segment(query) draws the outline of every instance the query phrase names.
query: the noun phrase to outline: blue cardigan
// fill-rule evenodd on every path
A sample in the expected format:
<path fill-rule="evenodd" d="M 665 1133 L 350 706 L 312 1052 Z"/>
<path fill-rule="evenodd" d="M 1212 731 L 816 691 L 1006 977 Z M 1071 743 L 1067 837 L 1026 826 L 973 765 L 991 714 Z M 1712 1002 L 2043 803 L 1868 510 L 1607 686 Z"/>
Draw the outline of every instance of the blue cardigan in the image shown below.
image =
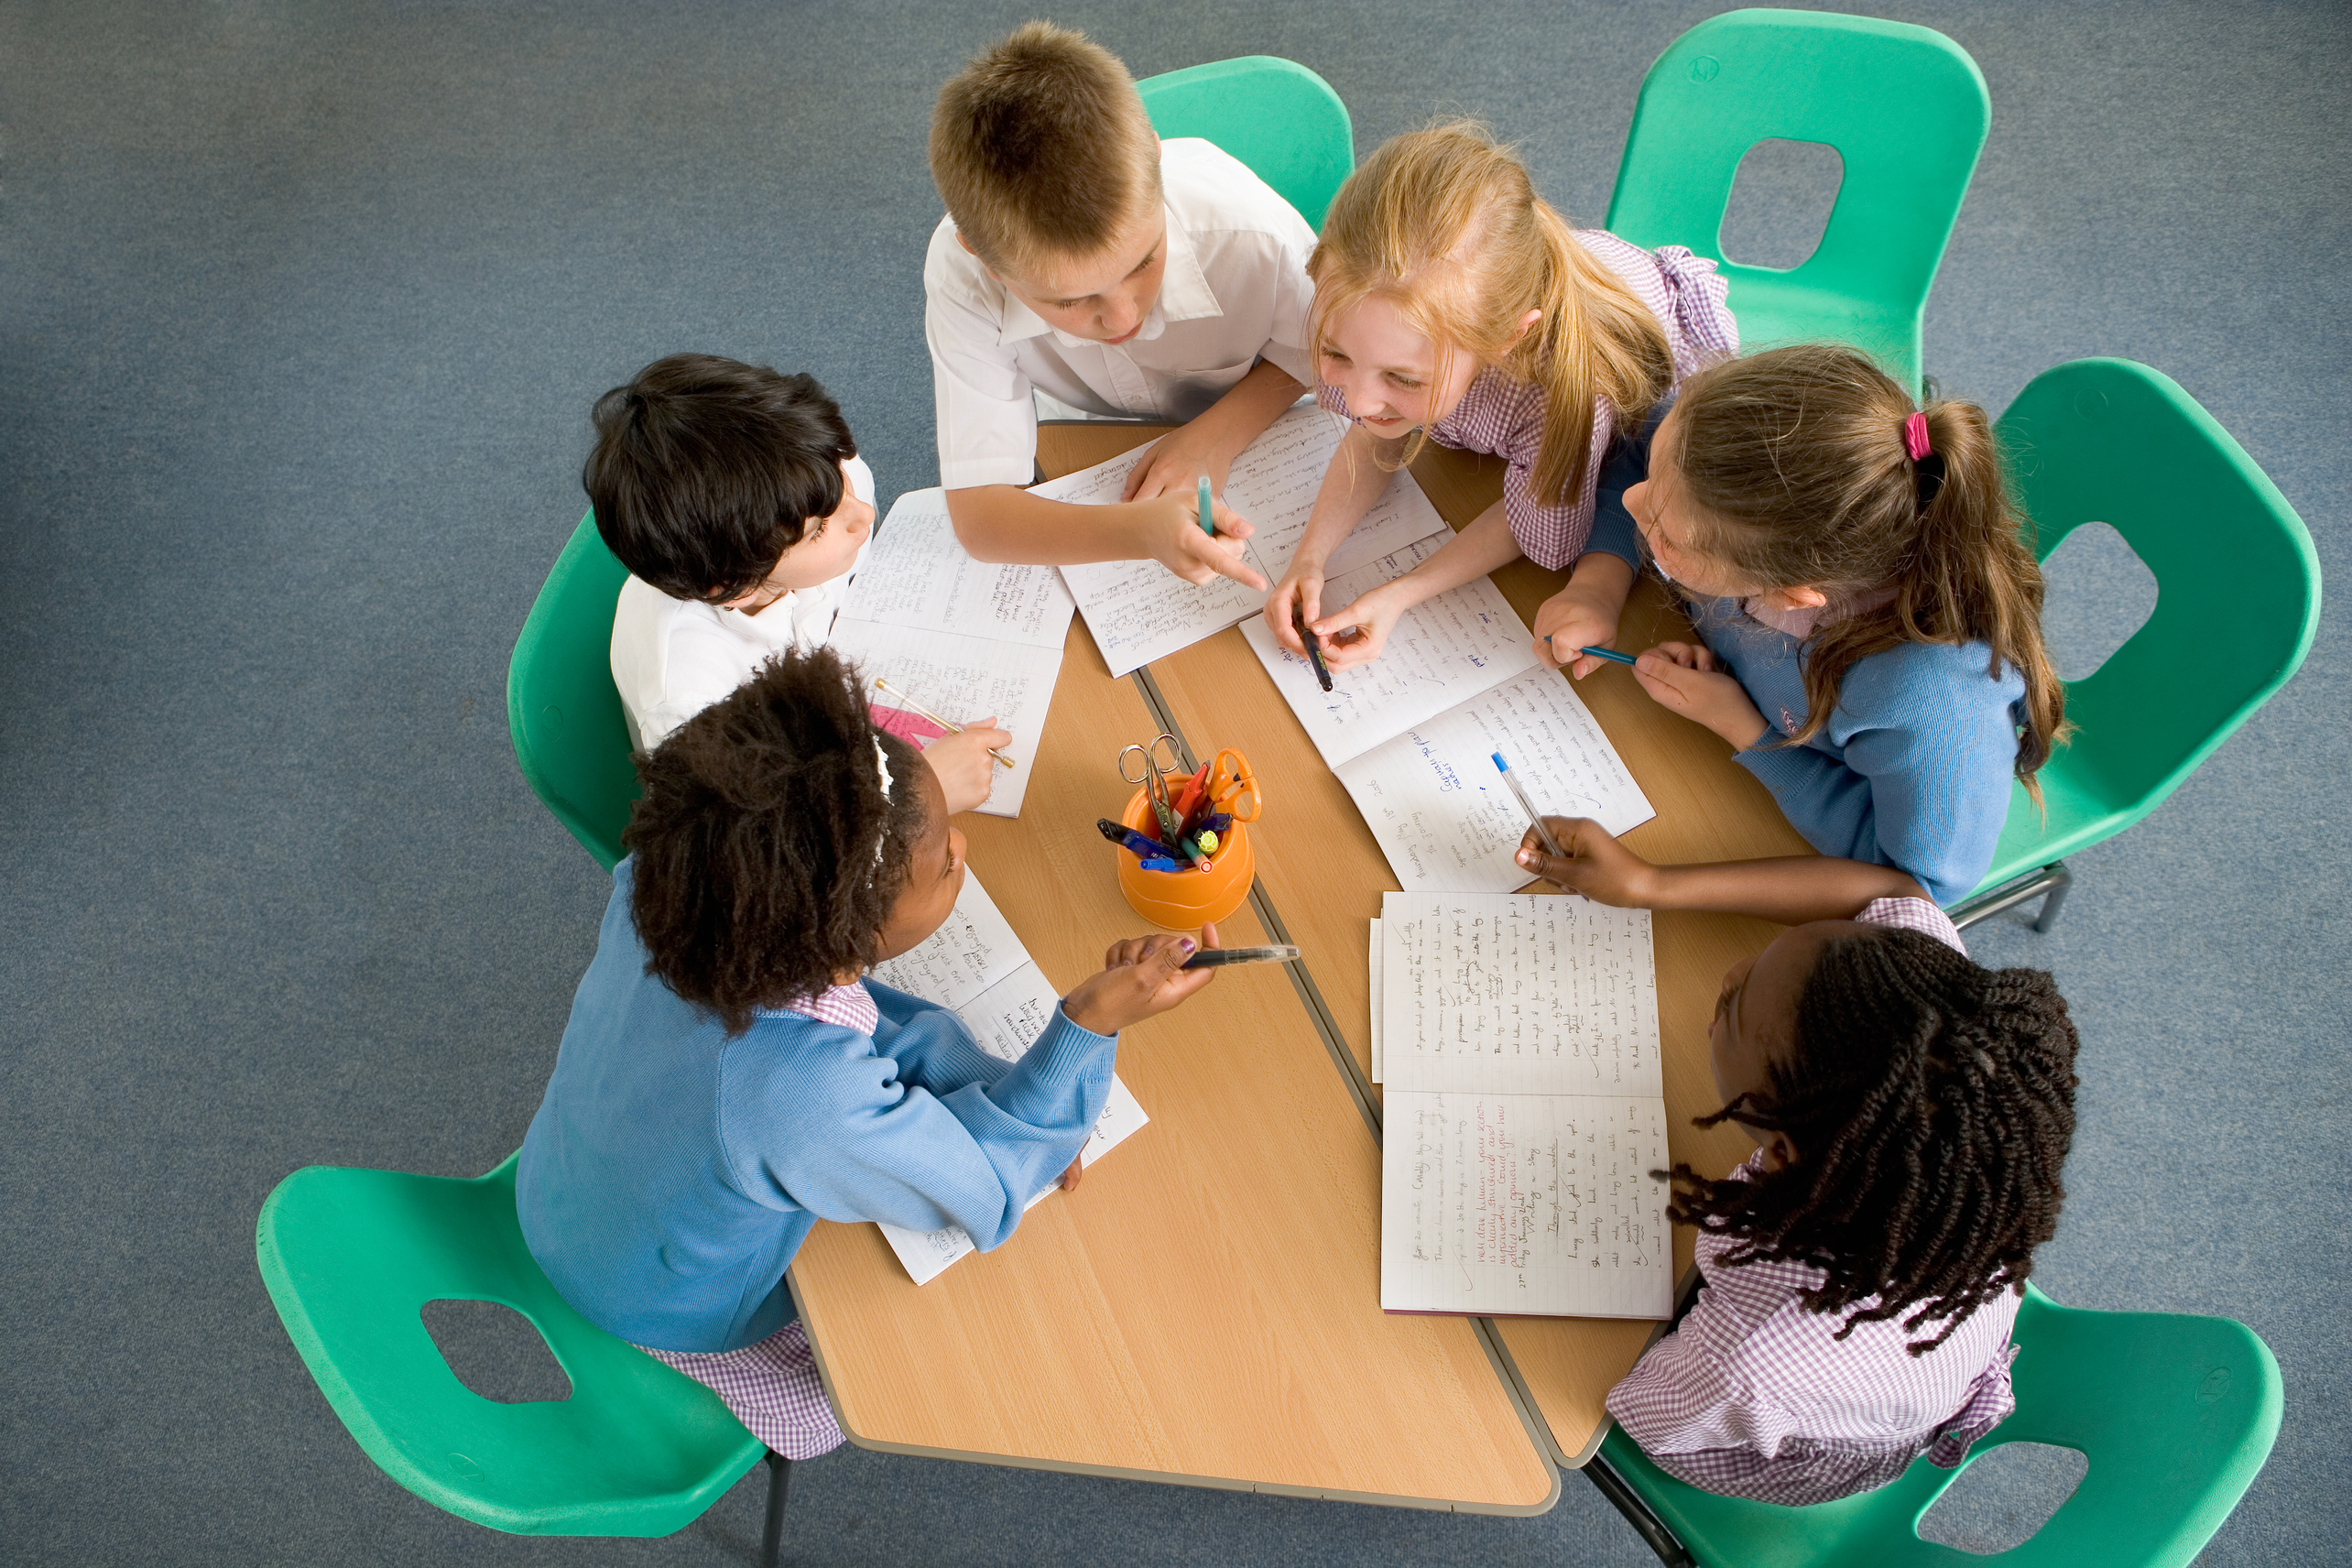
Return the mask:
<path fill-rule="evenodd" d="M 1790 748 L 1785 742 L 1806 720 L 1800 640 L 1753 621 L 1729 598 L 1692 606 L 1699 635 L 1738 679 L 1768 722 L 1766 733 L 1734 759 L 1766 785 L 1790 822 L 1821 854 L 1898 867 L 1920 882 L 1938 905 L 1950 905 L 1973 890 L 1989 868 L 2010 802 L 2018 727 L 2025 721 L 2023 677 L 2012 667 L 1991 678 L 1989 646 L 1906 644 L 1867 658 L 1848 669 L 1830 719 L 1807 745 Z"/>
<path fill-rule="evenodd" d="M 1116 1039 L 1083 1030 L 1059 1010 L 1020 1063 L 1009 1064 L 983 1053 L 955 1014 L 868 979 L 881 1018 L 872 1037 L 789 1011 L 761 1011 L 746 1034 L 729 1040 L 714 1016 L 690 1006 L 650 975 L 629 912 L 633 862 L 618 866 L 595 956 L 579 986 L 553 1073 L 523 1147 L 516 1181 L 518 1215 L 528 1248 L 563 1298 L 596 1325 L 627 1341 L 667 1350 L 716 1352 L 754 1345 L 792 1320 L 784 1272 L 815 1220 L 880 1220 L 924 1233 L 957 1223 L 985 1250 L 1012 1235 L 1027 1201 L 1069 1165 L 1101 1113 L 1112 1078 Z"/>

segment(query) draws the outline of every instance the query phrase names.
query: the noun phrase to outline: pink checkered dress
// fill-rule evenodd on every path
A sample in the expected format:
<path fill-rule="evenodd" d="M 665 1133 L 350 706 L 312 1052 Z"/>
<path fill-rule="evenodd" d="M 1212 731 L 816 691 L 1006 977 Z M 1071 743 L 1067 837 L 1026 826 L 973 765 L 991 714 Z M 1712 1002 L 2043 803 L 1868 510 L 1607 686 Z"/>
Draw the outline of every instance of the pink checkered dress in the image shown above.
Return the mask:
<path fill-rule="evenodd" d="M 1727 1268 L 1720 1260 L 1735 1238 L 1701 1232 L 1695 1252 L 1704 1282 L 1696 1301 L 1677 1329 L 1652 1347 L 1606 1399 L 1608 1411 L 1661 1469 L 1707 1491 L 1791 1506 L 1829 1501 L 1893 1482 L 1921 1454 L 1949 1469 L 2015 1408 L 2009 1370 L 2017 1350 L 2009 1341 L 2020 1298 L 2007 1292 L 1974 1312 L 1937 1349 L 1914 1358 L 1900 1319 L 1862 1324 L 1843 1343 L 1832 1339 L 1845 1317 L 1804 1312 L 1798 1293 L 1822 1279 L 1821 1270 L 1792 1262 L 1758 1261 Z M 1965 953 L 1950 918 L 1926 899 L 1876 899 L 1858 918 L 1865 922 L 1917 931 Z M 1741 1171 L 1760 1174 L 1761 1150 Z"/>
<path fill-rule="evenodd" d="M 1428 429 L 1429 437 L 1443 445 L 1504 457 L 1508 464 L 1504 485 L 1505 510 L 1513 537 L 1524 554 L 1546 569 L 1558 570 L 1582 555 L 1591 533 L 1601 461 L 1614 432 L 1616 412 L 1606 400 L 1595 398 L 1589 458 L 1578 495 L 1564 503 L 1539 499 L 1530 489 L 1546 430 L 1547 413 L 1541 390 L 1489 368 L 1478 375 L 1453 411 Z M 1675 385 L 1703 366 L 1737 354 L 1737 325 L 1726 304 L 1728 281 L 1716 274 L 1715 263 L 1675 245 L 1647 252 L 1604 231 L 1575 231 L 1575 240 L 1618 276 L 1663 324 L 1673 361 Z M 1345 397 L 1327 383 L 1318 387 L 1319 401 L 1329 410 L 1347 418 Z"/>
<path fill-rule="evenodd" d="M 737 1350 L 716 1353 L 675 1352 L 639 1345 L 647 1354 L 713 1389 L 745 1426 L 774 1451 L 795 1461 L 827 1454 L 846 1441 L 827 1399 L 803 1324 L 797 1320 L 759 1343 Z M 870 1036 L 878 1022 L 877 1006 L 859 982 L 792 1004 L 789 1010 Z"/>

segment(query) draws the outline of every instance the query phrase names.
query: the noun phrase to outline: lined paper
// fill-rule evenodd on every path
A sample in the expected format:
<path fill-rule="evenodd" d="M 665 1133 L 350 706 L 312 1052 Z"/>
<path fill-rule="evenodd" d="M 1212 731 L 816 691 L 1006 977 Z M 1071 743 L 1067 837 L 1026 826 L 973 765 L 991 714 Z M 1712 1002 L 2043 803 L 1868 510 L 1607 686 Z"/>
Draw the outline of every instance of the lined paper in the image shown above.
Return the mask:
<path fill-rule="evenodd" d="M 1075 605 L 1055 568 L 984 562 L 973 559 L 955 538 L 942 488 L 932 488 L 901 494 L 878 528 L 843 607 L 842 617 L 894 626 L 1007 641 L 1060 653 Z"/>
<path fill-rule="evenodd" d="M 831 641 L 843 656 L 858 665 L 866 681 L 869 702 L 887 706 L 892 695 L 872 690 L 871 681 L 880 677 L 943 717 L 961 723 L 994 715 L 1016 738 L 1003 749 L 1016 763 L 1010 769 L 992 766 L 991 793 L 976 811 L 1009 818 L 1018 815 L 1049 713 L 1062 657 L 1062 645 L 1048 648 L 844 618 L 836 622 Z"/>

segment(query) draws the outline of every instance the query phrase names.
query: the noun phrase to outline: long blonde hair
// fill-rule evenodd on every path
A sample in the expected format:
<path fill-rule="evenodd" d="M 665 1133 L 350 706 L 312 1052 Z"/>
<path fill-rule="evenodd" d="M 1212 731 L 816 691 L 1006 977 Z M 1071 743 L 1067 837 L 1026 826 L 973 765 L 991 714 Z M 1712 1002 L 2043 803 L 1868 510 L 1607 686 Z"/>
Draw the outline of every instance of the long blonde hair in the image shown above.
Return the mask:
<path fill-rule="evenodd" d="M 1308 268 L 1316 287 L 1309 335 L 1311 350 L 1320 358 L 1332 318 L 1372 296 L 1390 301 L 1407 323 L 1438 346 L 1435 384 L 1444 384 L 1455 353 L 1465 353 L 1544 393 L 1547 420 L 1531 487 L 1540 499 L 1554 505 L 1578 494 L 1589 464 L 1595 398 L 1607 399 L 1620 424 L 1636 424 L 1673 383 L 1673 362 L 1665 332 L 1654 314 L 1614 272 L 1577 244 L 1564 217 L 1537 195 L 1519 158 L 1476 122 L 1454 120 L 1394 137 L 1373 153 L 1347 180 L 1332 204 Z M 1424 429 L 1400 460 L 1416 457 L 1428 434 Z M 1519 323 L 1530 308 L 1542 312 L 1524 334 Z"/>
<path fill-rule="evenodd" d="M 2041 634 L 2043 578 L 2003 474 L 1989 419 L 1976 404 L 1938 398 L 1916 409 L 1907 391 L 1859 352 L 1834 343 L 1804 343 L 1769 350 L 1708 368 L 1685 380 L 1674 413 L 1671 450 L 1653 453 L 1653 462 L 1671 463 L 1697 509 L 1691 544 L 1767 587 L 1819 586 L 1834 605 L 1892 586 L 1895 596 L 1883 607 L 1832 620 L 1813 636 L 1802 669 L 1809 716 L 1791 744 L 1811 740 L 1832 715 L 1845 675 L 1860 660 L 1904 643 L 1988 645 L 1991 678 L 2006 664 L 2022 676 L 2027 719 L 2019 737 L 2014 774 L 2039 805 L 2038 771 L 2068 734 L 2063 689 Z M 1913 412 L 1923 413 L 1933 455 L 1941 459 L 1941 485 L 1924 485 L 1904 443 L 1903 424 Z"/>

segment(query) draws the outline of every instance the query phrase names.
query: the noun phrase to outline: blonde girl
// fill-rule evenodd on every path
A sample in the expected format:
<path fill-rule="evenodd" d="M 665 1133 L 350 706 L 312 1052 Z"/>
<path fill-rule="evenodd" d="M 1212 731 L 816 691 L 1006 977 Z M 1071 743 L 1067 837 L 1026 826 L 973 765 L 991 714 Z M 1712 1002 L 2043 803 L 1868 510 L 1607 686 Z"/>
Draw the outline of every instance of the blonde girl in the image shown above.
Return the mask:
<path fill-rule="evenodd" d="M 1690 601 L 1698 643 L 1663 643 L 1640 655 L 1634 675 L 1650 697 L 1720 735 L 1821 855 L 1901 869 L 1945 906 L 1968 894 L 1987 873 L 2009 807 L 2012 776 L 2039 801 L 2036 774 L 2066 732 L 2063 689 L 2041 637 L 2042 577 L 2002 473 L 1987 414 L 1974 404 L 1940 399 L 1922 407 L 1865 356 L 1843 346 L 1812 343 L 1764 352 L 1693 376 L 1653 436 L 1648 479 L 1629 485 L 1624 498 L 1658 567 Z M 1758 896 L 1740 883 L 1791 876 L 1786 862 L 1725 866 L 1697 882 L 1718 898 Z M 1577 887 L 1584 871 L 1570 864 L 1560 877 L 1521 856 L 1532 871 Z"/>
<path fill-rule="evenodd" d="M 1632 528 L 1602 473 L 1614 437 L 1638 439 L 1644 414 L 1692 370 L 1737 351 L 1737 331 L 1713 264 L 1677 245 L 1649 253 L 1601 231 L 1577 231 L 1536 194 L 1523 164 L 1478 125 L 1454 122 L 1393 138 L 1359 167 L 1336 197 L 1308 268 L 1317 289 L 1309 332 L 1323 405 L 1352 423 L 1326 475 L 1290 571 L 1266 604 L 1268 622 L 1283 645 L 1303 652 L 1292 622 L 1295 604 L 1337 669 L 1376 659 L 1399 618 L 1414 604 L 1525 555 L 1552 571 L 1574 566 L 1567 584 L 1541 607 L 1534 631 L 1537 654 L 1581 677 L 1602 662 L 1573 649 L 1611 641 L 1639 559 Z M 1338 607 L 1322 604 L 1325 562 L 1392 479 L 1430 441 L 1506 459 L 1505 495 L 1416 570 Z"/>

